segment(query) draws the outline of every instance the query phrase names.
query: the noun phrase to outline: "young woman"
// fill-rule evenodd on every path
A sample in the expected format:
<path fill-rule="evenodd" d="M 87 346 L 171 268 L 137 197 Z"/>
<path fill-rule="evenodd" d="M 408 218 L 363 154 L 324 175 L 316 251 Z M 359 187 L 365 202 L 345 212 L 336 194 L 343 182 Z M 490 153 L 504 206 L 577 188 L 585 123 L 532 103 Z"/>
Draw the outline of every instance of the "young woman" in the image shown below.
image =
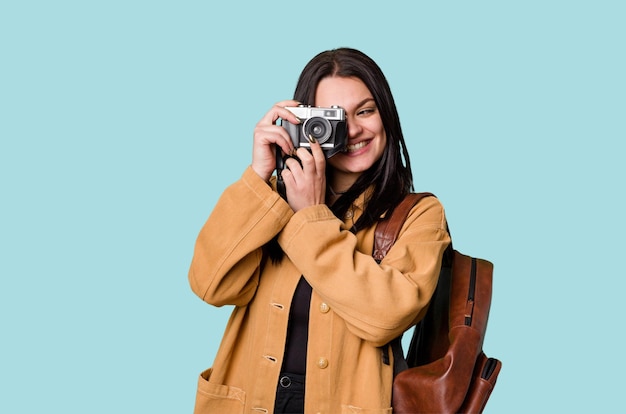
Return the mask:
<path fill-rule="evenodd" d="M 444 251 L 450 241 L 446 230 L 444 209 L 435 197 L 424 198 L 411 212 L 394 246 L 380 265 L 371 257 L 375 224 L 412 190 L 412 174 L 396 107 L 388 84 L 378 65 L 362 52 L 345 47 L 320 53 L 307 64 L 299 79 L 293 99 L 276 103 L 259 122 L 254 131 L 252 163 L 239 180 L 225 190 L 198 236 L 189 274 L 190 287 L 202 299 L 213 306 L 235 305 L 213 366 L 200 375 L 194 413 L 390 413 L 394 361 L 383 358 L 383 348 L 421 318 L 435 288 Z M 286 108 L 301 103 L 322 107 L 339 106 L 345 110 L 348 135 L 347 150 L 326 159 L 318 142 L 312 142 L 310 148 L 296 148 L 285 128 L 276 123 L 280 119 L 296 124 L 301 121 Z M 275 190 L 276 147 L 299 158 L 289 158 L 282 173 L 287 195 L 286 201 Z"/>

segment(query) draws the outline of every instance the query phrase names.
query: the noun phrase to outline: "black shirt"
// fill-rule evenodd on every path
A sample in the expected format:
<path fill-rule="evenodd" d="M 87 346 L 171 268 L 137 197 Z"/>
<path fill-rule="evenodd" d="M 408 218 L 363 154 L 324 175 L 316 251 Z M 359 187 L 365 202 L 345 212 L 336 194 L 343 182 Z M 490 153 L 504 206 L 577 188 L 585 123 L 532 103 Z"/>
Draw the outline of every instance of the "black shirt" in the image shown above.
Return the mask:
<path fill-rule="evenodd" d="M 306 362 L 308 335 L 309 314 L 312 289 L 304 277 L 301 277 L 294 293 L 290 310 L 284 359 L 283 361 L 282 372 L 305 375 L 306 371 Z"/>

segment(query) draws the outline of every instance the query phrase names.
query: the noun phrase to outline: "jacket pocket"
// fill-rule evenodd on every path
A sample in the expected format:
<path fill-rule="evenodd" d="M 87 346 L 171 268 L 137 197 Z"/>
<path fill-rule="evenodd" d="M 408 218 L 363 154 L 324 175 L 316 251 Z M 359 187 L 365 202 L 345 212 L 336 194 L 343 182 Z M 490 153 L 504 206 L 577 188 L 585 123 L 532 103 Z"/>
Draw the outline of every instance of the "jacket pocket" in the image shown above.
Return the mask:
<path fill-rule="evenodd" d="M 342 405 L 341 410 L 341 414 L 392 414 L 392 407 L 388 408 L 372 409 L 362 408 L 350 405 Z"/>
<path fill-rule="evenodd" d="M 245 392 L 238 388 L 220 384 L 216 384 L 209 382 L 209 380 L 213 369 L 208 369 L 201 373 L 198 382 L 194 414 L 220 413 L 239 414 L 244 412 L 245 398 Z"/>

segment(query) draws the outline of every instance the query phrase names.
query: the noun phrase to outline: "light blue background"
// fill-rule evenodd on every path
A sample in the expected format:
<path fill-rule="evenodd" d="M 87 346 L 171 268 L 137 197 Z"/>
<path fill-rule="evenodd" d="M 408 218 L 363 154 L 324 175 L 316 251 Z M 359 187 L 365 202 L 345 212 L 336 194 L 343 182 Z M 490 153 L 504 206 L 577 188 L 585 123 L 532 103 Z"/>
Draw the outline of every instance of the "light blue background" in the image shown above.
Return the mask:
<path fill-rule="evenodd" d="M 494 298 L 484 351 L 503 360 L 503 368 L 486 413 L 618 412 L 623 404 L 623 319 L 624 151 L 626 102 L 625 9 L 621 1 L 440 1 L 242 2 L 192 1 L 4 1 L 0 7 L 0 275 L 1 354 L 0 359 L 0 413 L 187 413 L 193 409 L 197 374 L 211 364 L 230 310 L 211 308 L 191 293 L 186 280 L 195 237 L 224 187 L 238 178 L 251 159 L 252 128 L 274 102 L 291 97 L 299 71 L 315 53 L 339 46 L 358 47 L 376 60 L 384 70 L 394 92 L 412 158 L 417 189 L 435 192 L 445 205 L 457 249 L 495 262 Z"/>

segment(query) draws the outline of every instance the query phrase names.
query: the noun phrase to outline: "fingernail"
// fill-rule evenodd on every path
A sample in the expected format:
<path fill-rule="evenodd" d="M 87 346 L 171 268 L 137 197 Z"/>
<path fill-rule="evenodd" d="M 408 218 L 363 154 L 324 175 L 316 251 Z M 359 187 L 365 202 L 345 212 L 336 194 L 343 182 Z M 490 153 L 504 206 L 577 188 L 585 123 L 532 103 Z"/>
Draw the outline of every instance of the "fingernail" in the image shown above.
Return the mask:
<path fill-rule="evenodd" d="M 310 143 L 312 144 L 317 142 L 316 141 L 316 140 L 310 133 L 308 137 Z"/>
<path fill-rule="evenodd" d="M 301 119 L 296 116 L 295 119 L 296 117 L 297 123 L 301 123 L 303 121 L 299 120 Z"/>

